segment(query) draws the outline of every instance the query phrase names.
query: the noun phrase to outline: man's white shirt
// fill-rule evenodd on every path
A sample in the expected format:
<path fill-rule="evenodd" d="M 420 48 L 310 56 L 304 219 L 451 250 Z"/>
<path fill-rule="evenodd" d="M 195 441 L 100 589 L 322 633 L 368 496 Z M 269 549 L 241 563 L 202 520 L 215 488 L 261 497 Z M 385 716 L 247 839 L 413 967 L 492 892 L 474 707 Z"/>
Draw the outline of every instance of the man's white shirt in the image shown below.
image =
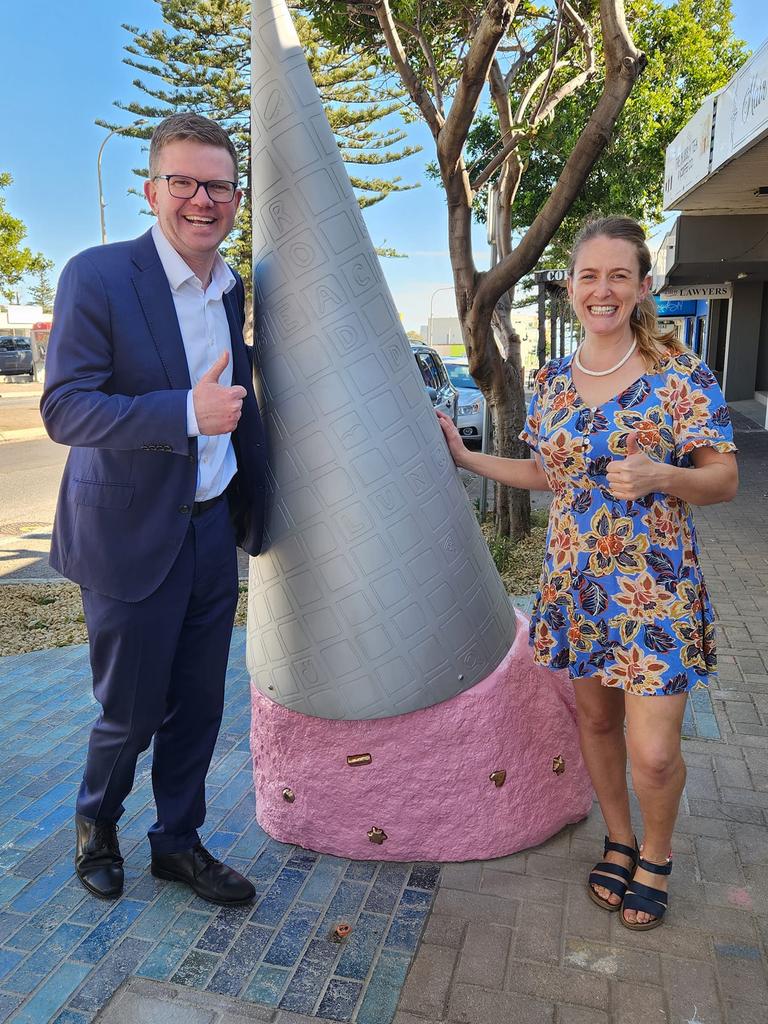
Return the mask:
<path fill-rule="evenodd" d="M 229 352 L 229 361 L 219 380 L 220 385 L 230 386 L 232 382 L 232 356 L 230 331 L 222 296 L 236 285 L 235 278 L 219 253 L 215 257 L 210 285 L 204 289 L 203 284 L 165 237 L 159 225 L 155 223 L 152 228 L 152 236 L 162 265 L 170 286 L 184 347 L 192 388 L 224 352 Z M 187 435 L 198 438 L 198 461 L 195 500 L 200 501 L 215 497 L 222 493 L 237 470 L 236 459 L 230 434 L 204 435 L 200 433 L 194 409 L 192 390 L 187 395 Z"/>

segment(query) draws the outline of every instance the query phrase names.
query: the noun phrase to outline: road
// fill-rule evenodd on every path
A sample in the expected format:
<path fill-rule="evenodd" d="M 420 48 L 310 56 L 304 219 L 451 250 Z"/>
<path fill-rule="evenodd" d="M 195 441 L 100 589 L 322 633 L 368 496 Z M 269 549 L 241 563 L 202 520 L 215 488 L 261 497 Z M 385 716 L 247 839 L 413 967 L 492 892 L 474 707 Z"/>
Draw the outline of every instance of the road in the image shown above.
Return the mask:
<path fill-rule="evenodd" d="M 29 439 L 12 441 L 0 444 L 0 535 L 17 534 L 39 526 L 50 528 L 53 521 L 57 492 L 67 452 L 67 448 L 55 444 L 44 436 L 30 436 Z M 0 433 L 9 437 L 41 434 L 43 430 L 38 408 L 41 389 L 40 384 L 4 383 L 0 386 Z"/>
<path fill-rule="evenodd" d="M 0 436 L 29 438 L 0 443 L 0 580 L 11 578 L 50 578 L 56 575 L 47 564 L 49 545 L 57 494 L 67 452 L 67 448 L 55 444 L 44 436 L 38 409 L 41 384 L 0 381 Z"/>
<path fill-rule="evenodd" d="M 0 445 L 0 535 L 17 534 L 41 527 L 49 528 L 52 524 L 59 484 L 68 449 L 45 438 L 26 441 L 19 441 Z"/>

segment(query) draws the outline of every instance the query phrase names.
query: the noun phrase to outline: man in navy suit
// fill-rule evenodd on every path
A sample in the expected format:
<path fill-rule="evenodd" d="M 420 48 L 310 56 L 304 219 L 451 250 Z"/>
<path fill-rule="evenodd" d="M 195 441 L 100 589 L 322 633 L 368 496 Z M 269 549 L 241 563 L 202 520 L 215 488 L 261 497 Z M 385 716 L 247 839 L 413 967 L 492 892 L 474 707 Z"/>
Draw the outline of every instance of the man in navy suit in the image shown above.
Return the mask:
<path fill-rule="evenodd" d="M 86 888 L 97 896 L 114 899 L 123 889 L 123 866 L 116 826 L 133 783 L 137 757 L 154 740 L 152 778 L 158 818 L 149 831 L 154 876 L 188 883 L 200 897 L 222 904 L 244 903 L 255 896 L 252 883 L 205 851 L 197 831 L 205 819 L 205 781 L 222 717 L 225 674 L 238 591 L 236 544 L 254 556 L 260 549 L 263 528 L 265 455 L 262 428 L 252 382 L 251 356 L 243 341 L 244 293 L 242 280 L 225 263 L 217 249 L 232 229 L 240 198 L 236 150 L 226 133 L 212 121 L 194 114 L 178 114 L 160 122 L 152 136 L 146 196 L 158 222 L 137 240 L 90 249 L 73 258 L 62 273 L 56 300 L 41 410 L 50 438 L 71 447 L 61 485 L 51 548 L 51 566 L 81 585 L 95 695 L 103 708 L 92 732 L 76 809 L 76 872 Z"/>

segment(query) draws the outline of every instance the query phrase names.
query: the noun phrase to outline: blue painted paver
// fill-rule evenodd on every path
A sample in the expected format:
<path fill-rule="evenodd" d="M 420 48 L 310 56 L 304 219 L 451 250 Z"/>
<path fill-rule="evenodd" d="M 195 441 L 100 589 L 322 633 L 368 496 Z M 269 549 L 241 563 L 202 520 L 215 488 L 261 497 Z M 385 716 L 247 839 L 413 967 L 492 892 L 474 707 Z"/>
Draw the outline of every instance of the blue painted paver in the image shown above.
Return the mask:
<path fill-rule="evenodd" d="M 262 927 L 248 925 L 229 948 L 226 955 L 221 960 L 206 988 L 210 991 L 232 996 L 238 996 L 254 969 L 254 963 L 266 948 L 272 934 L 270 930 Z"/>
<path fill-rule="evenodd" d="M 11 1024 L 47 1024 L 70 995 L 86 977 L 89 971 L 87 966 L 66 962 L 56 969 L 41 988 L 10 1018 Z"/>
<path fill-rule="evenodd" d="M 388 921 L 387 916 L 365 913 L 360 913 L 356 927 L 347 941 L 336 971 L 337 975 L 357 979 L 365 979 L 375 958 L 378 948 L 387 929 Z"/>
<path fill-rule="evenodd" d="M 411 957 L 404 953 L 386 950 L 380 957 L 356 1017 L 358 1024 L 379 1024 L 383 1021 L 391 1021 L 395 1012 L 400 991 L 405 980 Z"/>
<path fill-rule="evenodd" d="M 0 950 L 0 980 L 12 972 L 16 968 L 23 958 L 22 954 L 17 952 Z"/>
<path fill-rule="evenodd" d="M 274 883 L 260 901 L 252 916 L 254 923 L 275 927 L 281 921 L 305 882 L 307 877 L 306 873 L 293 869 L 285 868 L 278 876 Z"/>
<path fill-rule="evenodd" d="M 290 971 L 284 968 L 280 968 L 267 965 L 262 965 L 257 969 L 251 982 L 245 991 L 245 997 L 255 1002 L 262 1003 L 269 1006 L 277 1006 L 283 991 L 286 986 Z"/>
<path fill-rule="evenodd" d="M 332 966 L 339 953 L 339 947 L 326 939 L 316 939 L 311 943 L 301 960 L 279 1004 L 280 1007 L 297 1013 L 312 1014 L 322 992 L 328 981 Z"/>
<path fill-rule="evenodd" d="M 310 937 L 313 933 L 319 916 L 319 911 L 312 906 L 299 904 L 291 909 L 286 917 L 283 925 L 264 956 L 264 961 L 269 964 L 277 966 L 291 966 L 297 962 Z"/>
<path fill-rule="evenodd" d="M 153 947 L 135 973 L 139 976 L 159 981 L 167 981 L 177 969 L 189 950 L 188 942 L 177 938 L 166 938 Z"/>
<path fill-rule="evenodd" d="M 318 1009 L 318 1017 L 341 1021 L 351 1021 L 352 1015 L 362 990 L 362 983 L 349 981 L 333 978 L 330 982 Z"/>
<path fill-rule="evenodd" d="M 219 965 L 221 960 L 218 956 L 193 948 L 185 957 L 177 970 L 171 977 L 171 981 L 176 984 L 185 985 L 200 989 L 204 988 Z"/>

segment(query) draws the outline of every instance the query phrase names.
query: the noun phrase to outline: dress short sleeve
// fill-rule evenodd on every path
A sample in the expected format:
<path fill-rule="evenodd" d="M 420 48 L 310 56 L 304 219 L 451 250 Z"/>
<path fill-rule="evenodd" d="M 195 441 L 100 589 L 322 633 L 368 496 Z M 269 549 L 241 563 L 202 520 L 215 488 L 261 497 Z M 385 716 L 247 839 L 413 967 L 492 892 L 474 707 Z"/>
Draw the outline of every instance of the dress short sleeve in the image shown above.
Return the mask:
<path fill-rule="evenodd" d="M 539 448 L 539 432 L 541 424 L 544 382 L 546 376 L 544 372 L 546 368 L 542 368 L 536 375 L 534 390 L 523 429 L 518 436 L 522 440 L 530 446 L 532 450 L 538 452 Z"/>
<path fill-rule="evenodd" d="M 729 453 L 737 450 L 733 440 L 733 431 L 729 409 L 717 380 L 709 368 L 702 362 L 694 357 L 683 356 L 676 361 L 679 369 L 687 368 L 687 373 L 672 373 L 668 385 L 676 452 L 679 459 L 685 459 L 695 448 L 708 447 L 722 453 Z M 684 366 L 690 362 L 690 368 Z"/>

